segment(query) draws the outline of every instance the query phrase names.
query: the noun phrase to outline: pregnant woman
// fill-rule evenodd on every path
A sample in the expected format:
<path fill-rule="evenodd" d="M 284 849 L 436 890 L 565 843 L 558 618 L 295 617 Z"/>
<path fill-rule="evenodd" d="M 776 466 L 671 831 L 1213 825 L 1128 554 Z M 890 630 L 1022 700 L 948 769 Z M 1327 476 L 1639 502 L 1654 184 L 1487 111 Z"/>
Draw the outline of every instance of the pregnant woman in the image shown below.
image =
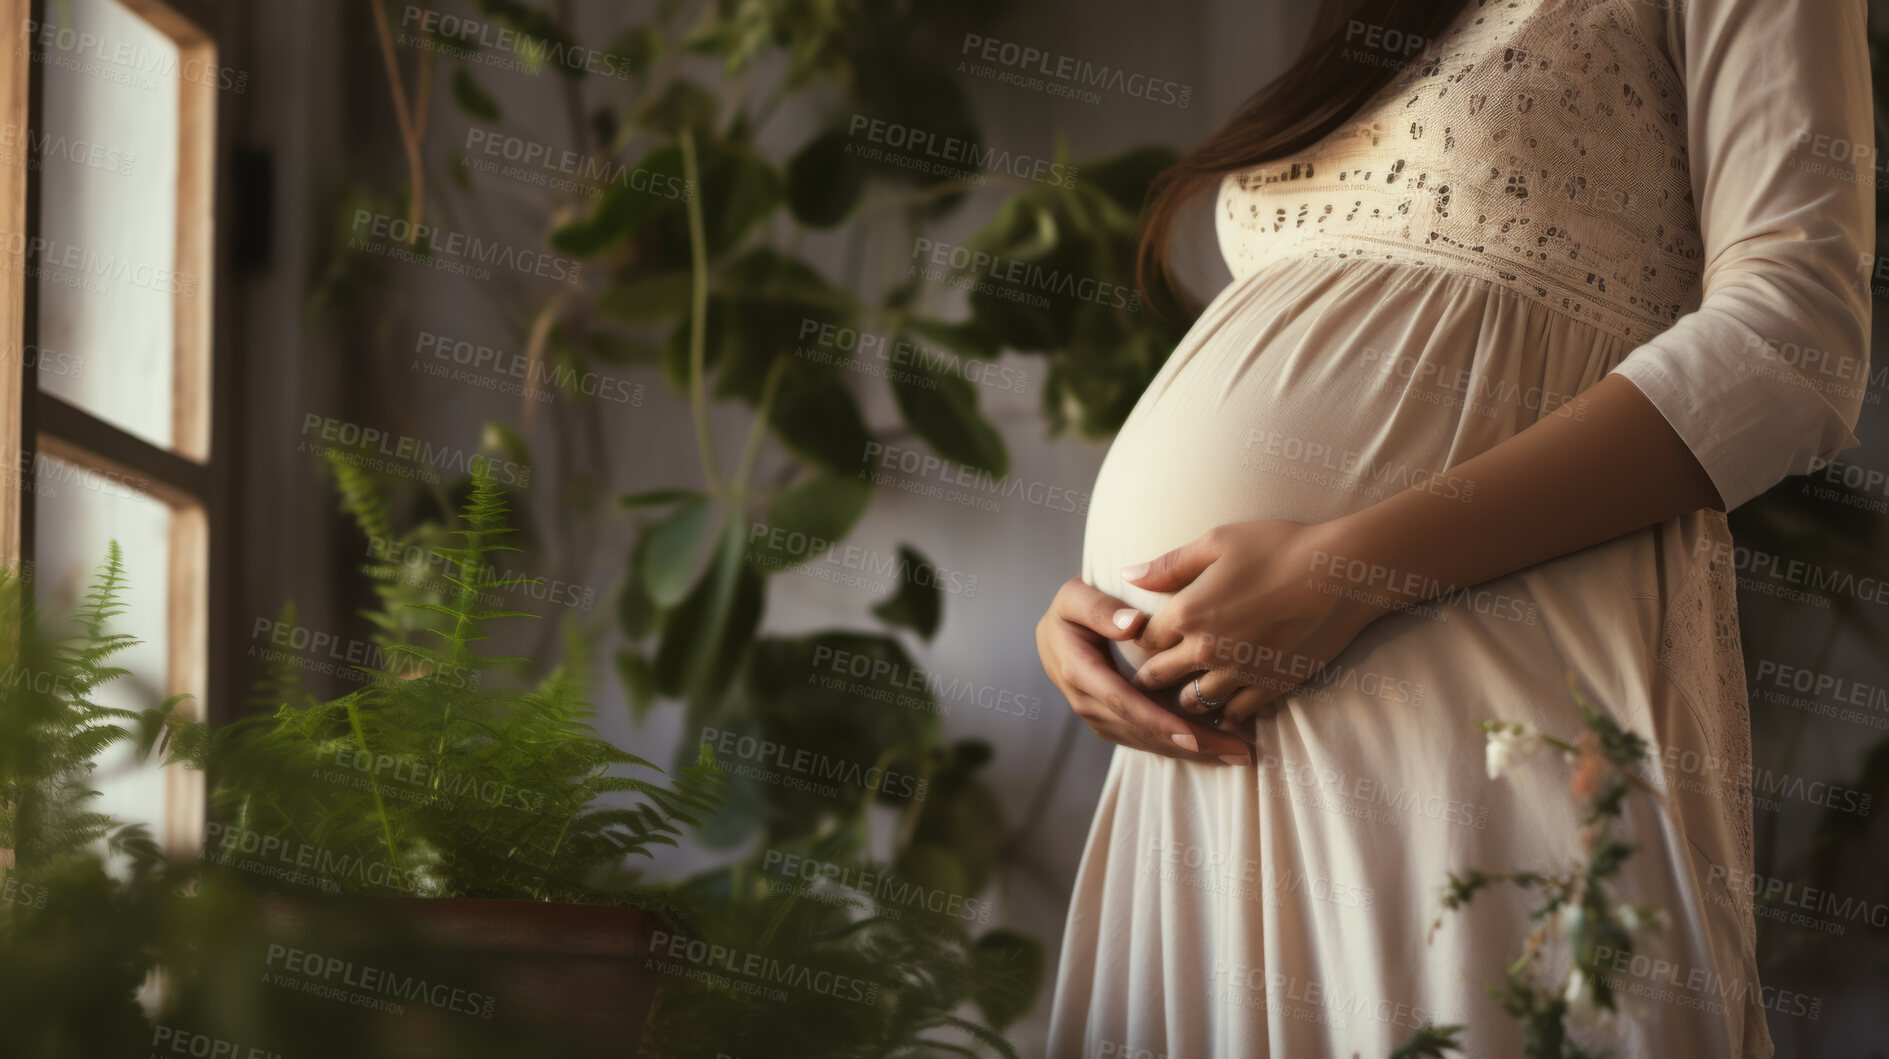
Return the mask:
<path fill-rule="evenodd" d="M 1636 960 L 1609 965 L 1624 1016 L 1579 1030 L 1620 1056 L 1769 1056 L 1766 1017 L 1801 1017 L 1803 1003 L 1756 980 L 1752 910 L 1739 882 L 1752 870 L 1749 730 L 1726 511 L 1850 447 L 1867 377 L 1874 202 L 1867 162 L 1873 122 L 1862 0 L 1357 0 L 1324 8 L 1306 55 L 1155 185 L 1143 250 L 1157 274 L 1177 209 L 1210 194 L 1219 247 L 1235 279 L 1208 304 L 1124 425 L 1094 488 L 1081 575 L 1063 587 L 1037 629 L 1043 665 L 1087 725 L 1117 745 L 1073 895 L 1050 1032 L 1053 1057 L 1384 1057 L 1424 1022 L 1464 1023 L 1467 1056 L 1521 1055 L 1519 1026 L 1489 995 L 1531 930 L 1536 893 L 1491 889 L 1428 937 L 1445 877 L 1468 868 L 1570 870 L 1585 856 L 1569 765 L 1542 755 L 1491 781 L 1476 719 L 1524 723 L 1571 742 L 1582 732 L 1570 672 L 1605 713 L 1650 741 L 1649 795 L 1631 797 L 1623 828 L 1637 848 L 1617 882 L 1618 899 L 1664 910 L 1665 928 L 1635 935 Z"/>

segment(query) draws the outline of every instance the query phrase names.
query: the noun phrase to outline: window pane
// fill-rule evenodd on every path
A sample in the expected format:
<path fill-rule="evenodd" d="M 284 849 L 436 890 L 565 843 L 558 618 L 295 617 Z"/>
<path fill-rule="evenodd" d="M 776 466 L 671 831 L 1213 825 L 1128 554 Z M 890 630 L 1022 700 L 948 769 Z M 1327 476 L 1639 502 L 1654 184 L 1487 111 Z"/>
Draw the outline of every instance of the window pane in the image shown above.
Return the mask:
<path fill-rule="evenodd" d="M 176 271 L 179 132 L 178 48 L 116 0 L 64 0 L 45 6 L 47 21 L 32 40 L 44 69 L 43 129 L 6 131 L 15 151 L 34 158 L 41 175 L 39 311 L 40 387 L 156 445 L 172 445 L 176 297 L 202 296 L 199 279 Z"/>
<path fill-rule="evenodd" d="M 166 505 L 113 477 L 90 472 L 68 462 L 43 457 L 37 458 L 35 594 L 50 631 L 62 636 L 77 633 L 65 620 L 82 601 L 113 540 L 122 548 L 126 585 L 122 598 L 126 610 L 112 621 L 108 631 L 128 633 L 142 642 L 112 659 L 131 674 L 101 688 L 94 700 L 104 706 L 140 709 L 158 704 L 165 696 L 171 638 L 167 623 L 172 512 Z M 125 747 L 117 747 L 102 758 L 92 786 L 103 794 L 95 807 L 124 821 L 149 823 L 154 838 L 168 847 L 166 778 L 154 763 L 141 768 L 132 763 Z"/>

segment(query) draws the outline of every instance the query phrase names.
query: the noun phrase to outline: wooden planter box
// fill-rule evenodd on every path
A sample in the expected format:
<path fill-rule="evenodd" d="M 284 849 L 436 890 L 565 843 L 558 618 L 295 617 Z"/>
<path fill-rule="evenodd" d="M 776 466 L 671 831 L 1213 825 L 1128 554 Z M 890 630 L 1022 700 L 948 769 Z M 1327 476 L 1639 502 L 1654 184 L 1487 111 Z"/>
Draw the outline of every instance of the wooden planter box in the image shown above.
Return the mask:
<path fill-rule="evenodd" d="M 660 976 L 646 968 L 651 930 L 661 929 L 660 919 L 640 909 L 485 899 L 354 898 L 268 898 L 262 903 L 263 983 L 259 996 L 295 1009 L 290 1021 L 332 1029 L 347 1021 L 345 1037 L 371 1039 L 375 1054 L 398 1058 L 474 1055 L 636 1056 Z M 417 980 L 428 984 L 423 1001 L 401 993 Z"/>

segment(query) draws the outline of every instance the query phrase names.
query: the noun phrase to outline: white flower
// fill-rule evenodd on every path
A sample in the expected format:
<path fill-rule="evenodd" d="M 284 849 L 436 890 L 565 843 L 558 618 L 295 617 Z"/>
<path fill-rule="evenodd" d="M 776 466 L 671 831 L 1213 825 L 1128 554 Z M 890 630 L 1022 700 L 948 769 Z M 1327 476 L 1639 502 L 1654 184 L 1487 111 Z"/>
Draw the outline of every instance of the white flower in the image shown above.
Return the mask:
<path fill-rule="evenodd" d="M 1591 1029 L 1601 1028 L 1610 1024 L 1614 1015 L 1613 1011 L 1596 1004 L 1585 975 L 1581 968 L 1577 966 L 1571 970 L 1563 998 L 1568 1005 L 1566 1018 L 1569 1024 L 1576 1027 Z"/>
<path fill-rule="evenodd" d="M 1486 761 L 1487 772 L 1491 780 L 1500 779 L 1508 770 L 1516 758 L 1531 754 L 1540 748 L 1543 742 L 1541 733 L 1532 725 L 1520 723 L 1496 723 L 1487 728 Z"/>
<path fill-rule="evenodd" d="M 1557 913 L 1557 928 L 1563 937 L 1570 935 L 1579 929 L 1584 918 L 1584 911 L 1578 903 L 1571 900 L 1563 903 Z"/>

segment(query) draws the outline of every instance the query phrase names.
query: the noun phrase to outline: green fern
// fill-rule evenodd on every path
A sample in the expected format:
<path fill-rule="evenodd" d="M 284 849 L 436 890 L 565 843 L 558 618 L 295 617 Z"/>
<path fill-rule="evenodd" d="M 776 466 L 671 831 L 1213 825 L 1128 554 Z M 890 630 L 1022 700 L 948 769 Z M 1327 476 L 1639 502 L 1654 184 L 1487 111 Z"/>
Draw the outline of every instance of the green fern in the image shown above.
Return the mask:
<path fill-rule="evenodd" d="M 211 805 L 226 834 L 254 831 L 306 849 L 323 864 L 366 865 L 368 870 L 330 872 L 317 881 L 345 892 L 516 898 L 576 902 L 630 902 L 644 892 L 626 864 L 676 840 L 720 805 L 720 774 L 705 760 L 666 784 L 634 774 L 661 771 L 599 737 L 591 727 L 584 677 L 589 662 L 578 637 L 567 636 L 567 657 L 532 687 L 510 687 L 509 670 L 522 661 L 490 649 L 495 623 L 533 615 L 487 605 L 496 590 L 524 582 L 496 576 L 494 556 L 513 549 L 506 496 L 482 461 L 475 460 L 470 490 L 450 535 L 456 543 L 426 549 L 451 591 L 429 599 L 400 599 L 389 593 L 367 619 L 386 634 L 379 666 L 363 666 L 362 686 L 334 700 L 299 702 L 278 695 L 275 711 L 203 737 L 219 778 Z M 364 478 L 344 472 L 341 489 L 362 531 L 396 537 L 385 509 Z M 425 622 L 403 621 L 400 611 L 421 613 Z M 428 539 L 422 527 L 396 539 Z"/>
<path fill-rule="evenodd" d="M 131 635 L 109 631 L 112 621 L 124 612 L 125 577 L 121 547 L 113 540 L 70 621 L 77 634 L 63 641 L 49 638 L 22 582 L 12 575 L 0 573 L 0 614 L 4 614 L 4 641 L 10 654 L 0 677 L 0 803 L 6 839 L 0 845 L 16 850 L 23 871 L 74 856 L 114 834 L 117 823 L 88 807 L 97 795 L 88 785 L 94 762 L 117 744 L 131 742 L 138 751 L 161 741 L 174 724 L 172 717 L 180 695 L 143 711 L 105 706 L 96 701 L 99 690 L 129 674 L 110 660 L 138 643 Z"/>
<path fill-rule="evenodd" d="M 109 630 L 124 608 L 125 580 L 120 549 L 114 541 L 71 622 L 77 633 L 64 641 L 49 636 L 21 580 L 0 571 L 0 648 L 6 667 L 0 679 L 0 848 L 12 850 L 11 864 L 0 860 L 0 881 L 11 898 L 0 901 L 0 1019 L 16 1055 L 130 1054 L 150 1041 L 150 1031 L 135 994 L 157 962 L 165 904 L 176 891 L 170 867 L 147 827 L 119 823 L 96 809 L 92 775 L 95 760 L 121 741 L 132 741 L 140 758 L 166 748 L 181 695 L 145 710 L 105 709 L 95 702 L 98 692 L 125 672 L 105 661 L 135 644 L 133 638 Z M 118 866 L 117 878 L 104 870 L 108 859 Z"/>

